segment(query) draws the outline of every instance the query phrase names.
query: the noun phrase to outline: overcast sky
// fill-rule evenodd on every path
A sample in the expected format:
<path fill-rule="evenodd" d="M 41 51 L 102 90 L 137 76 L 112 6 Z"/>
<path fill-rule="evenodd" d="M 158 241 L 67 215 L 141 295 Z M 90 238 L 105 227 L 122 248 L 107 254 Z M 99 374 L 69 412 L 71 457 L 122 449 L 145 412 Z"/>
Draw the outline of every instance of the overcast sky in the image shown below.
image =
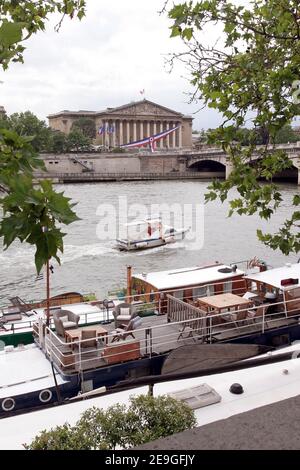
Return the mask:
<path fill-rule="evenodd" d="M 30 110 L 43 119 L 49 114 L 65 109 L 74 110 L 100 110 L 110 107 L 119 106 L 143 98 L 139 91 L 145 89 L 145 98 L 180 112 L 194 116 L 194 129 L 214 127 L 220 123 L 220 119 L 214 110 L 205 110 L 194 114 L 199 108 L 200 104 L 189 104 L 187 93 L 192 91 L 187 78 L 187 72 L 178 64 L 171 74 L 167 72 L 164 60 L 166 54 L 180 48 L 180 40 L 170 38 L 169 19 L 158 14 L 163 4 L 163 0 L 109 0 L 87 0 L 87 16 L 80 22 L 76 20 L 65 20 L 59 34 L 53 31 L 58 18 L 52 18 L 45 32 L 37 34 L 26 43 L 25 64 L 12 64 L 7 72 L 1 73 L 0 78 L 5 83 L 0 86 L 0 105 L 4 105 L 8 113 Z"/>

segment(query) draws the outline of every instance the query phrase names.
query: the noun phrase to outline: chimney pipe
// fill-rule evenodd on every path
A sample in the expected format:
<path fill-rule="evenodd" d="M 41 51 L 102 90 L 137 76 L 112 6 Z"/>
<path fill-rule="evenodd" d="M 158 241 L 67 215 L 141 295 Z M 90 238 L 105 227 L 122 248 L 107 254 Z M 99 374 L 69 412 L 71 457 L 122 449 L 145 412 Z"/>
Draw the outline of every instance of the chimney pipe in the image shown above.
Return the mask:
<path fill-rule="evenodd" d="M 128 303 L 131 303 L 132 287 L 132 266 L 127 266 L 127 299 Z"/>

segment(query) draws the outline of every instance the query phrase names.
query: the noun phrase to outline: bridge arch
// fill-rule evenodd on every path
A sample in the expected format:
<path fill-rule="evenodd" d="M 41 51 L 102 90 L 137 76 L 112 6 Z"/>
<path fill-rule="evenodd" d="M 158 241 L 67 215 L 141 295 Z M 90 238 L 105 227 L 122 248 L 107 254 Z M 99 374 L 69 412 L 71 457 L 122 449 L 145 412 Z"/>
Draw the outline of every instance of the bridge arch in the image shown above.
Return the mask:
<path fill-rule="evenodd" d="M 209 177 L 213 176 L 214 177 L 225 178 L 226 172 L 226 165 L 222 163 L 219 161 L 207 158 L 208 159 L 194 160 L 190 162 L 189 161 L 188 167 L 189 171 L 197 172 L 203 174 L 203 178 L 205 176 Z"/>

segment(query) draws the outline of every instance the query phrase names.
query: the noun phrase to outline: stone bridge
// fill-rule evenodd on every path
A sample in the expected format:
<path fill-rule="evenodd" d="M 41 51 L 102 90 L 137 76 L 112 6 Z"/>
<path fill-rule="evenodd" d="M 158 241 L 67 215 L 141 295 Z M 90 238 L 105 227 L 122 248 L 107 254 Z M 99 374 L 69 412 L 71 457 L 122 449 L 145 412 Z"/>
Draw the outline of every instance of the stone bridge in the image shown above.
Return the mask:
<path fill-rule="evenodd" d="M 41 155 L 45 163 L 47 173 L 42 174 L 36 174 L 36 178 L 49 177 L 63 182 L 72 181 L 105 181 L 112 178 L 131 180 L 142 179 L 175 179 L 194 178 L 203 179 L 228 177 L 232 169 L 228 156 L 219 148 L 203 148 L 199 150 L 189 149 L 163 151 L 159 149 L 153 153 L 147 150 L 128 152 L 120 154 L 110 153 L 72 153 L 60 155 L 50 154 Z M 283 179 L 289 179 L 300 183 L 300 141 L 295 144 L 277 145 L 277 149 L 285 150 L 293 163 L 293 167 L 276 176 Z M 259 158 L 259 154 L 254 154 L 252 159 L 255 165 L 255 160 Z"/>
<path fill-rule="evenodd" d="M 198 171 L 200 172 L 210 168 L 212 172 L 220 173 L 225 172 L 226 179 L 228 177 L 232 169 L 232 167 L 228 157 L 225 152 L 218 148 L 204 148 L 197 151 L 194 150 L 181 156 L 181 171 L 186 170 Z M 276 150 L 280 149 L 285 151 L 293 163 L 293 169 L 285 171 L 288 174 L 292 174 L 293 170 L 298 172 L 298 184 L 300 184 L 300 142 L 292 144 L 284 144 L 276 145 Z M 261 157 L 257 151 L 251 158 L 251 162 L 257 160 Z M 264 146 L 257 146 L 258 149 L 264 149 Z"/>

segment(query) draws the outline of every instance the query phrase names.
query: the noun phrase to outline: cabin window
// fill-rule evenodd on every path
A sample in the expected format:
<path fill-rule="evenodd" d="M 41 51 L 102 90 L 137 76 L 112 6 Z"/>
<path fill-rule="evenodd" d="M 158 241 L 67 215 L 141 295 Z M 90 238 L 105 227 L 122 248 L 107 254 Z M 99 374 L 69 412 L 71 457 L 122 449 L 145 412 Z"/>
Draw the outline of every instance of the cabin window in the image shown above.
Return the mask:
<path fill-rule="evenodd" d="M 207 291 L 206 295 L 209 296 L 213 296 L 215 292 L 215 286 L 213 285 L 208 285 L 207 287 Z"/>
<path fill-rule="evenodd" d="M 180 300 L 183 300 L 184 293 L 183 290 L 176 290 L 178 291 L 174 291 L 174 297 Z"/>
<path fill-rule="evenodd" d="M 154 302 L 155 298 L 155 294 L 153 290 L 152 289 L 149 295 L 149 300 L 150 302 Z"/>
<path fill-rule="evenodd" d="M 193 288 L 193 299 L 195 299 L 206 296 L 207 294 L 207 288 L 206 286 L 203 286 L 199 287 Z"/>
<path fill-rule="evenodd" d="M 228 281 L 224 283 L 223 290 L 224 293 L 231 293 L 232 291 L 232 281 Z"/>

